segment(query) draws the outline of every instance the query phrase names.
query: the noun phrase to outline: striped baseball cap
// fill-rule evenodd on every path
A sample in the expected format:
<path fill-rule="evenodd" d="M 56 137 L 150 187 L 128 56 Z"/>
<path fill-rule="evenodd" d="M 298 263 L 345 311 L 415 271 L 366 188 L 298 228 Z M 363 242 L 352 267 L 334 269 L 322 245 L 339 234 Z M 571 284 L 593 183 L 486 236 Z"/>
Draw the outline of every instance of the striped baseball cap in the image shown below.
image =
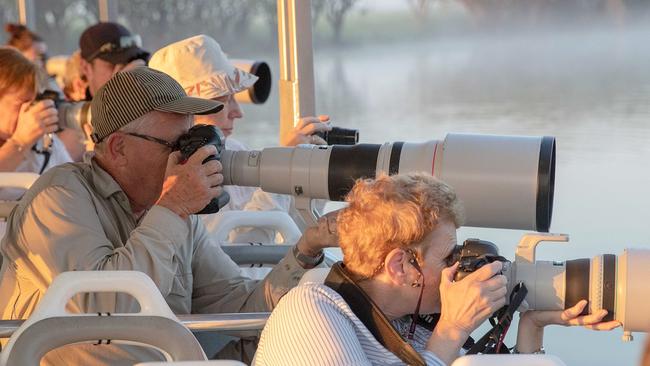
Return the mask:
<path fill-rule="evenodd" d="M 115 75 L 103 86 L 98 91 L 91 102 L 91 124 L 93 128 L 92 139 L 95 143 L 100 142 L 109 135 L 151 111 L 157 111 L 189 115 L 200 114 L 210 114 L 218 112 L 223 108 L 223 104 L 217 101 L 207 99 L 188 97 L 181 85 L 168 75 L 145 66 L 141 66 L 128 71 L 120 72 Z"/>

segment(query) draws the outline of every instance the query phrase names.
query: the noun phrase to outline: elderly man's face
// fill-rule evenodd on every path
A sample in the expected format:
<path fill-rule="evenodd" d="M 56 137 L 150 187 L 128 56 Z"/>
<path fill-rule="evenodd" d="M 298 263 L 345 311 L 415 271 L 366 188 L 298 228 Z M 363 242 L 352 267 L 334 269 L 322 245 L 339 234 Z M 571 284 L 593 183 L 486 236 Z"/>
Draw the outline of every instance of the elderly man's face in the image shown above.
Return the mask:
<path fill-rule="evenodd" d="M 172 150 L 162 144 L 124 133 L 125 142 L 125 152 L 128 162 L 125 172 L 128 177 L 130 186 L 134 187 L 129 194 L 129 198 L 136 207 L 142 207 L 149 208 L 155 203 L 161 194 L 168 158 Z M 182 134 L 186 133 L 191 126 L 192 120 L 191 116 L 154 111 L 147 114 L 147 124 L 137 133 L 166 141 L 174 144 Z"/>

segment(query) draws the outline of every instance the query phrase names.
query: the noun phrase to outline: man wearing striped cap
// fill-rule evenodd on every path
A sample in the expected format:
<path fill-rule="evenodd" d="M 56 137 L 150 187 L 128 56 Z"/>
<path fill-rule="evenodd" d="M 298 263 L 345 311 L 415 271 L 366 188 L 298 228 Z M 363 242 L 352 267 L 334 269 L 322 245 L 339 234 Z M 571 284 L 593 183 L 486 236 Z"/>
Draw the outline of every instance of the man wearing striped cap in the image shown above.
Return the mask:
<path fill-rule="evenodd" d="M 311 229 L 263 281 L 254 281 L 241 275 L 238 267 L 207 234 L 202 222 L 194 215 L 222 192 L 221 164 L 215 160 L 202 164 L 207 157 L 217 152 L 214 146 L 204 146 L 183 162 L 175 141 L 191 127 L 193 114 L 214 113 L 224 107 L 217 101 L 187 97 L 182 87 L 168 75 L 145 67 L 138 67 L 132 70 L 119 73 L 98 91 L 92 103 L 95 155 L 86 162 L 66 164 L 52 169 L 38 179 L 13 212 L 7 224 L 7 233 L 0 246 L 3 257 L 3 275 L 0 284 L 0 309 L 3 319 L 23 319 L 29 317 L 55 276 L 61 272 L 75 270 L 134 270 L 144 272 L 152 278 L 173 311 L 178 314 L 270 311 L 284 293 L 296 285 L 308 265 L 297 260 L 293 253 L 317 253 L 326 242 L 333 242 L 324 229 Z M 147 349 L 112 345 L 74 345 L 47 353 L 44 364 L 132 365 L 135 361 L 157 360 L 158 353 Z M 74 298 L 69 305 L 70 311 L 125 313 L 138 311 L 138 304 L 130 296 L 98 293 Z"/>

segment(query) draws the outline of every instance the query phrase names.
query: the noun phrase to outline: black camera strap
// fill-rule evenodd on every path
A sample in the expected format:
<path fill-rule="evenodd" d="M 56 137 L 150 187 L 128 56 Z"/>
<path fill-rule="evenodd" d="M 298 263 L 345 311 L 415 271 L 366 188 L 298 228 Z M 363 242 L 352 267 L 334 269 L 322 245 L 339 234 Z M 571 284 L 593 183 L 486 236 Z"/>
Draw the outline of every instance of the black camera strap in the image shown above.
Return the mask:
<path fill-rule="evenodd" d="M 494 328 L 490 330 L 474 344 L 467 353 L 468 355 L 481 353 L 485 354 L 504 353 L 509 353 L 508 348 L 503 345 L 503 341 L 512 321 L 514 313 L 524 300 L 528 292 L 527 288 L 523 283 L 519 283 L 514 287 L 510 297 L 510 303 L 494 313 L 493 318 L 489 319 Z"/>
<path fill-rule="evenodd" d="M 407 365 L 421 366 L 425 366 L 426 363 L 420 354 L 397 332 L 388 319 L 377 306 L 354 281 L 345 269 L 344 265 L 340 261 L 332 266 L 329 274 L 325 280 L 325 285 L 331 288 L 341 295 L 341 296 L 350 307 L 353 312 L 368 329 L 378 342 L 395 355 Z"/>
<path fill-rule="evenodd" d="M 49 163 L 51 156 L 51 151 L 48 149 L 38 150 L 35 144 L 33 147 L 32 145 L 32 150 L 38 154 L 44 155 L 43 156 L 44 160 L 42 165 L 38 174 L 40 175 L 42 174 Z"/>

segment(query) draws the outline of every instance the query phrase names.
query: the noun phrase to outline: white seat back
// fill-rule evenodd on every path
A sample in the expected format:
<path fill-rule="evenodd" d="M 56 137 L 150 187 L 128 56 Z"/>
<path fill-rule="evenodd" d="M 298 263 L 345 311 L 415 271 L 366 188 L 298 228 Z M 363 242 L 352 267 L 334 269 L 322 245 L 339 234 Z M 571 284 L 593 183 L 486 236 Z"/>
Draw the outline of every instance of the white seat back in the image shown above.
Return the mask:
<path fill-rule="evenodd" d="M 476 355 L 464 356 L 457 359 L 451 366 L 523 366 L 567 366 L 560 359 L 555 356 L 549 355 L 516 354 L 512 355 Z"/>
<path fill-rule="evenodd" d="M 39 175 L 35 173 L 13 172 L 2 172 L 0 175 L 0 187 L 5 188 L 14 188 L 29 189 L 34 182 L 39 178 Z"/>
<path fill-rule="evenodd" d="M 302 234 L 293 220 L 286 212 L 276 211 L 225 211 L 214 214 L 207 231 L 220 243 L 224 243 L 228 242 L 229 233 L 236 229 L 247 227 L 270 229 L 279 232 L 283 239 L 283 244 L 295 244 L 300 238 Z"/>
<path fill-rule="evenodd" d="M 0 175 L 0 188 L 8 188 L 29 189 L 34 182 L 38 179 L 39 175 L 35 173 L 2 172 Z M 18 201 L 0 201 L 0 221 L 4 221 L 10 214 L 13 209 L 16 205 Z M 4 225 L 0 229 L 0 238 L 4 233 Z"/>
<path fill-rule="evenodd" d="M 71 343 L 95 342 L 99 339 L 110 339 L 115 343 L 127 343 L 153 347 L 161 351 L 169 361 L 178 360 L 205 360 L 206 358 L 199 344 L 189 331 L 172 312 L 152 280 L 145 273 L 134 271 L 75 271 L 63 273 L 56 277 L 46 292 L 33 313 L 13 334 L 0 356 L 0 366 L 15 365 L 19 364 L 28 366 L 37 365 L 45 354 L 51 350 Z M 101 314 L 71 314 L 66 311 L 66 304 L 75 294 L 84 292 L 124 292 L 134 297 L 140 303 L 140 312 L 105 316 Z M 160 332 L 164 332 L 165 337 L 159 337 Z"/>
<path fill-rule="evenodd" d="M 321 284 L 325 282 L 325 280 L 329 273 L 331 268 L 313 268 L 305 273 L 301 279 L 299 285 L 310 282 L 315 283 Z"/>

